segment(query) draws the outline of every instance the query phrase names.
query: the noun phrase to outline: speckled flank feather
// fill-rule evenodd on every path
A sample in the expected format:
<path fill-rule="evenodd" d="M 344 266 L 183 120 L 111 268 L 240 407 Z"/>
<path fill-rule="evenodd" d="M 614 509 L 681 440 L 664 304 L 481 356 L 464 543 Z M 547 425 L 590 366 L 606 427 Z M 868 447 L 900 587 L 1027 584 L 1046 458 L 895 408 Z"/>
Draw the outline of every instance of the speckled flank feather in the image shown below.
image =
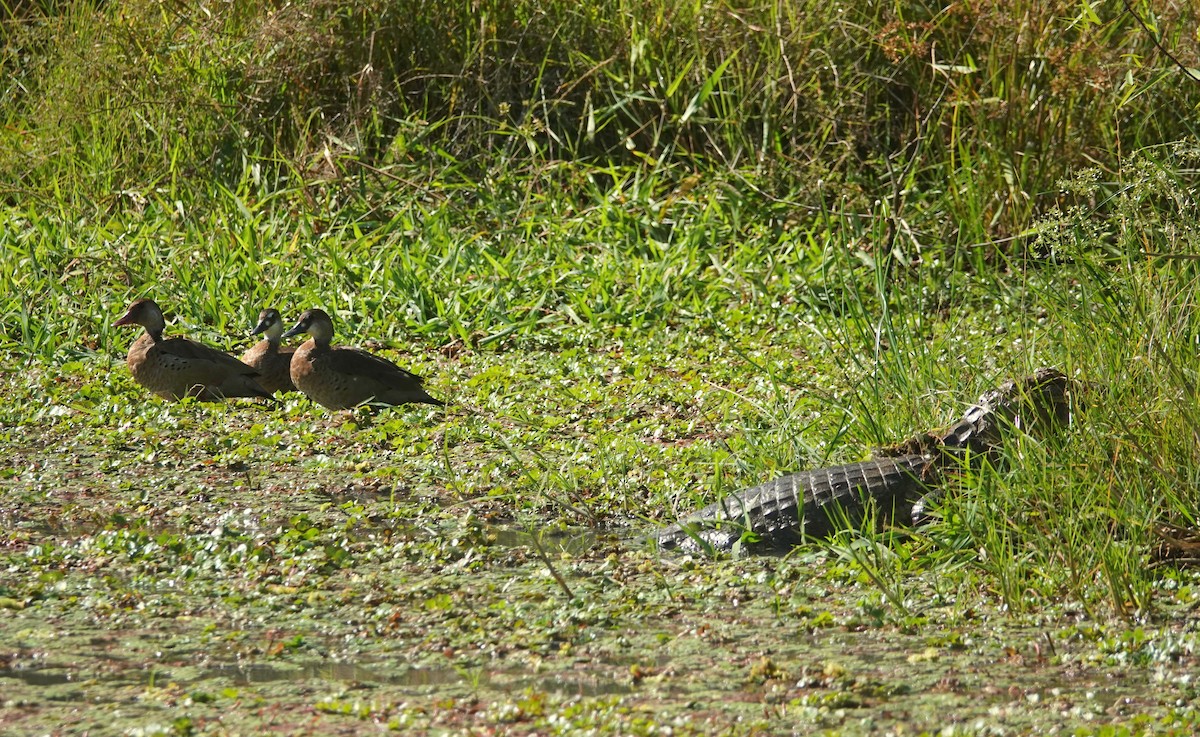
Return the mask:
<path fill-rule="evenodd" d="M 178 400 L 186 396 L 212 401 L 235 397 L 272 397 L 256 382 L 257 371 L 230 355 L 201 343 L 183 338 L 162 339 L 164 323 L 161 311 L 153 301 L 142 299 L 134 302 L 116 325 L 141 324 L 147 331 L 132 344 L 127 357 L 127 364 L 135 381 L 160 397 L 170 400 Z"/>
<path fill-rule="evenodd" d="M 297 391 L 290 374 L 292 358 L 295 352 L 295 348 L 281 348 L 280 344 L 283 326 L 279 313 L 273 309 L 266 309 L 259 314 L 259 321 L 251 334 L 264 334 L 264 339 L 249 349 L 242 357 L 242 361 L 259 372 L 258 382 L 269 393 Z"/>
<path fill-rule="evenodd" d="M 296 387 L 315 402 L 331 410 L 343 410 L 366 403 L 394 405 L 409 403 L 423 403 L 441 406 L 443 402 L 433 398 L 424 390 L 421 378 L 387 360 L 356 348 L 331 347 L 333 331 L 331 319 L 322 310 L 309 310 L 302 315 L 299 322 L 284 337 L 307 331 L 313 336 L 296 350 L 291 363 L 291 378 Z"/>

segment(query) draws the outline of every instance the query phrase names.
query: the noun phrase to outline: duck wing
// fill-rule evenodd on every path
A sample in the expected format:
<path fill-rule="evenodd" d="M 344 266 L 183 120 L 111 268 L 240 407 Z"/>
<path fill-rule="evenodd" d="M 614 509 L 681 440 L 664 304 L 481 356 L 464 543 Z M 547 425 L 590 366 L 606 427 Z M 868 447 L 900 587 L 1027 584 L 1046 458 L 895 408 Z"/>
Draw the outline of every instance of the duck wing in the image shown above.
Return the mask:
<path fill-rule="evenodd" d="M 188 388 L 186 393 L 192 393 L 195 388 L 204 387 L 199 393 L 202 398 L 244 396 L 271 397 L 254 379 L 258 375 L 258 371 L 233 356 L 199 342 L 184 338 L 172 338 L 158 342 L 156 346 L 159 356 L 159 370 L 171 376 L 171 382 Z"/>
<path fill-rule="evenodd" d="M 373 381 L 386 388 L 404 388 L 421 385 L 424 381 L 422 377 L 400 367 L 391 361 L 361 349 L 344 347 L 339 347 L 331 350 L 327 355 L 328 365 L 331 370 L 344 375 L 360 377 L 365 380 Z"/>

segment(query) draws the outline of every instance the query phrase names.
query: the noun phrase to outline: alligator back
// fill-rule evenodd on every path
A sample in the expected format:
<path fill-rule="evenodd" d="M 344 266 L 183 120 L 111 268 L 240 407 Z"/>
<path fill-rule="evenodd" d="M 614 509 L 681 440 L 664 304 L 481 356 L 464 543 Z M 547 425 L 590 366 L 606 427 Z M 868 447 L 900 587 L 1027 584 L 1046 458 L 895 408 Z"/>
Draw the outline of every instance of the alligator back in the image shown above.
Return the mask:
<path fill-rule="evenodd" d="M 992 454 L 1009 428 L 1042 432 L 1068 423 L 1073 405 L 1072 382 L 1058 370 L 1044 368 L 1025 378 L 1009 381 L 983 394 L 958 422 L 942 430 L 924 433 L 879 452 L 868 461 L 790 474 L 730 496 L 655 534 L 662 549 L 729 550 L 740 540 L 746 540 L 746 549 L 785 548 L 801 543 L 805 538 L 826 536 L 846 524 L 858 524 L 871 508 L 883 520 L 907 521 L 925 512 L 923 500 L 944 468 L 960 467 L 974 456 Z"/>
<path fill-rule="evenodd" d="M 746 550 L 786 549 L 800 543 L 807 537 L 823 537 L 844 526 L 860 524 L 869 509 L 882 520 L 907 519 L 910 507 L 927 489 L 928 476 L 932 469 L 930 455 L 911 454 L 905 456 L 875 459 L 816 470 L 793 473 L 729 496 L 658 532 L 656 538 L 659 548 L 699 551 L 708 548 L 729 551 L 740 540 L 745 540 Z"/>

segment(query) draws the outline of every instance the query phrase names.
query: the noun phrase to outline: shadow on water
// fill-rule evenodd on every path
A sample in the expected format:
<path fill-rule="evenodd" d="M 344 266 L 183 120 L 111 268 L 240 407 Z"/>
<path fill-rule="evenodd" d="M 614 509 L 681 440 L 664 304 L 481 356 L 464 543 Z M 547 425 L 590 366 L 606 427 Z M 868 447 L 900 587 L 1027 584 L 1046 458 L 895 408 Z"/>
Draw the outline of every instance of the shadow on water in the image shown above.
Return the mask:
<path fill-rule="evenodd" d="M 48 698 L 61 698 L 60 687 L 76 688 L 99 684 L 147 686 L 163 683 L 195 684 L 212 681 L 241 688 L 263 687 L 273 683 L 319 682 L 397 688 L 416 695 L 486 692 L 516 694 L 529 690 L 583 697 L 623 696 L 646 688 L 679 694 L 689 691 L 686 683 L 634 684 L 631 679 L 590 670 L 535 674 L 519 668 L 390 667 L 383 660 L 366 665 L 351 662 L 313 661 L 291 665 L 224 663 L 195 670 L 182 665 L 175 671 L 136 668 L 100 674 L 57 667 L 35 668 L 0 668 L 0 692 L 5 691 L 4 679 L 14 679 L 30 687 L 47 690 Z M 1029 700 L 1030 694 L 1070 702 L 1099 713 L 1151 702 L 1153 697 L 1102 683 L 1098 674 L 1084 674 L 1070 679 L 1055 671 L 1039 674 L 1022 671 L 1009 678 L 1013 686 L 981 689 L 974 699 L 999 706 Z M 926 696 L 931 699 L 946 698 L 946 688 L 934 687 Z M 660 658 L 653 667 L 659 671 L 670 667 L 670 658 Z M 806 693 L 812 689 L 794 684 L 795 693 Z M 1019 693 L 1014 697 L 1014 689 L 1019 682 Z"/>
<path fill-rule="evenodd" d="M 228 664 L 211 667 L 205 671 L 205 678 L 229 678 L 238 687 L 272 682 L 314 680 L 351 683 L 382 683 L 405 686 L 424 686 L 456 683 L 465 679 L 455 671 L 448 668 L 413 668 L 397 674 L 380 674 L 375 670 L 359 664 L 338 662 L 315 662 L 293 667 L 277 667 L 266 664 Z"/>
<path fill-rule="evenodd" d="M 54 686 L 74 682 L 78 680 L 72 673 L 56 670 L 26 669 L 0 669 L 0 679 L 16 679 L 32 686 Z"/>
<path fill-rule="evenodd" d="M 293 667 L 277 667 L 265 664 L 230 664 L 214 666 L 205 670 L 203 679 L 229 678 L 235 686 L 243 687 L 276 682 L 294 682 L 312 680 L 353 684 L 375 684 L 433 691 L 442 686 L 461 686 L 473 689 L 484 687 L 496 690 L 517 692 L 529 688 L 552 692 L 593 696 L 630 693 L 633 689 L 632 684 L 599 677 L 564 678 L 560 676 L 533 677 L 519 671 L 501 670 L 463 670 L 452 668 L 410 668 L 385 673 L 379 668 L 352 663 L 330 662 L 314 662 Z"/>

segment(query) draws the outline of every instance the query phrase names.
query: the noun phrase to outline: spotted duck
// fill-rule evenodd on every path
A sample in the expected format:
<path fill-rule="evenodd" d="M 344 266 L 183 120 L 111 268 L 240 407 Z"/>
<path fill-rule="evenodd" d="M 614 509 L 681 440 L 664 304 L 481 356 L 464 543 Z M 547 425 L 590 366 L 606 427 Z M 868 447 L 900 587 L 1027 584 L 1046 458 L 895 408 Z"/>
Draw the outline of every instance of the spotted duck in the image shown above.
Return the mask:
<path fill-rule="evenodd" d="M 385 359 L 360 349 L 347 347 L 332 347 L 333 325 L 329 315 L 321 309 L 310 309 L 302 314 L 297 324 L 280 337 L 286 338 L 306 332 L 312 337 L 296 349 L 291 362 L 291 379 L 296 387 L 315 402 L 333 411 L 348 409 L 366 403 L 396 405 L 407 403 L 423 403 L 441 406 L 443 402 L 433 398 L 422 387 L 423 379 Z"/>
<path fill-rule="evenodd" d="M 187 396 L 206 401 L 216 401 L 233 397 L 273 397 L 256 381 L 257 371 L 234 357 L 202 343 L 180 337 L 164 338 L 165 321 L 160 307 L 151 299 L 139 299 L 132 303 L 125 314 L 113 326 L 141 325 L 146 330 L 129 348 L 127 364 L 135 381 L 162 398 L 177 401 Z"/>
<path fill-rule="evenodd" d="M 242 361 L 259 372 L 258 382 L 268 392 L 275 393 L 280 391 L 289 392 L 297 390 L 290 376 L 291 361 L 296 349 L 279 347 L 284 327 L 279 311 L 273 309 L 265 309 L 259 313 L 258 322 L 251 335 L 263 334 L 265 338 L 248 350 L 242 357 Z"/>

